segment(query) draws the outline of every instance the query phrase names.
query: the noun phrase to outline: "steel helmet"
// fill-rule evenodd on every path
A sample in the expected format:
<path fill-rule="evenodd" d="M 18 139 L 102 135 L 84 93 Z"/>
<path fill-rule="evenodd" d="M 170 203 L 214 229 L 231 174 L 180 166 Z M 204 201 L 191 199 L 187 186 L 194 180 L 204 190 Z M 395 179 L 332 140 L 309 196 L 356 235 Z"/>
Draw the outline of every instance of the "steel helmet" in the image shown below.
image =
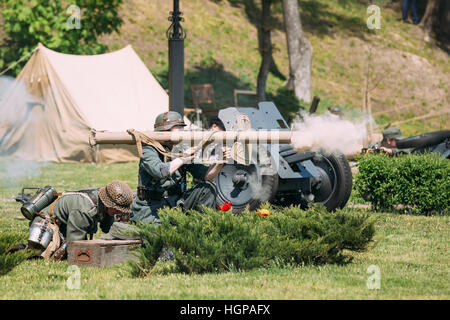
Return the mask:
<path fill-rule="evenodd" d="M 184 122 L 183 117 L 177 112 L 173 111 L 169 111 L 158 115 L 156 118 L 154 126 L 154 130 L 157 131 L 167 131 L 171 129 L 172 127 L 177 126 L 187 126 Z"/>
<path fill-rule="evenodd" d="M 100 188 L 99 193 L 99 197 L 105 206 L 109 208 L 114 208 L 118 210 L 124 214 L 131 214 L 131 206 L 133 199 L 133 194 L 131 188 L 127 184 L 123 182 L 118 180 L 114 180 L 106 185 L 106 187 Z"/>

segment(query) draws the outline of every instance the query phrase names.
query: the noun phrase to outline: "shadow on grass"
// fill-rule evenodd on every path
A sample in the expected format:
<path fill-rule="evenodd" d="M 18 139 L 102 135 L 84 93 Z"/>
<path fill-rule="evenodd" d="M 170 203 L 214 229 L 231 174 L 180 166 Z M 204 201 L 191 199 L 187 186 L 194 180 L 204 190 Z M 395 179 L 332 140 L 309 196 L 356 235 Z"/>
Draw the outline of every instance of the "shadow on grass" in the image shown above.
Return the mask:
<path fill-rule="evenodd" d="M 223 65 L 213 59 L 206 64 L 194 66 L 193 69 L 189 69 L 185 71 L 184 83 L 185 97 L 185 106 L 188 108 L 193 107 L 193 102 L 191 89 L 191 85 L 196 84 L 204 84 L 209 83 L 213 85 L 214 89 L 214 93 L 217 109 L 221 109 L 229 107 L 234 107 L 234 89 L 255 91 L 255 87 L 251 84 L 256 81 L 243 74 L 242 78 L 238 77 L 232 73 L 225 70 Z M 268 93 L 268 100 L 274 102 L 287 121 L 289 114 L 297 112 L 301 108 L 300 104 L 293 91 L 281 88 L 274 93 Z M 238 107 L 257 107 L 257 102 L 256 95 L 238 95 Z M 168 73 L 167 66 L 157 70 L 152 70 L 152 72 L 164 88 L 168 89 Z M 213 109 L 213 104 L 205 104 L 199 106 L 205 109 Z"/>
<path fill-rule="evenodd" d="M 228 0 L 229 3 L 234 7 L 239 8 L 243 7 L 246 15 L 249 22 L 256 27 L 259 31 L 262 25 L 261 19 L 262 13 L 260 2 L 260 0 Z M 279 18 L 273 15 L 275 12 L 279 11 L 279 4 L 273 0 L 272 5 L 270 21 L 269 25 L 274 29 L 284 31 L 283 21 Z M 287 80 L 286 76 L 282 74 L 275 62 L 272 56 L 272 62 L 269 71 L 271 73 L 276 77 L 283 81 Z M 225 0 L 209 0 L 216 3 L 220 3 Z M 259 47 L 262 47 L 261 43 L 262 39 L 258 39 Z M 258 38 L 260 33 L 258 32 Z"/>
<path fill-rule="evenodd" d="M 335 9 L 330 4 L 315 0 L 310 0 L 308 1 L 302 1 L 299 5 L 302 12 L 301 17 L 304 29 L 307 31 L 320 37 L 328 35 L 333 35 L 337 33 L 344 35 L 357 37 L 366 41 L 366 35 L 369 30 L 366 25 L 365 14 L 358 16 L 349 16 L 337 13 Z M 358 6 L 363 4 L 368 7 L 367 1 L 341 0 L 336 3 L 335 6 L 339 6 L 345 9 L 349 9 L 353 6 Z"/>
<path fill-rule="evenodd" d="M 209 83 L 213 85 L 216 104 L 218 109 L 234 106 L 234 89 L 247 90 L 255 90 L 254 86 L 251 85 L 254 79 L 243 79 L 237 77 L 232 73 L 225 70 L 223 65 L 212 59 L 208 63 L 195 66 L 191 69 L 185 70 L 184 82 L 185 102 L 185 106 L 189 108 L 193 106 L 193 102 L 191 89 L 191 85 L 196 84 L 205 84 Z M 163 88 L 168 89 L 168 69 L 166 65 L 164 67 L 157 70 L 151 70 Z M 255 106 L 256 99 L 250 99 L 245 106 Z M 213 108 L 212 104 L 201 105 L 202 108 Z"/>
<path fill-rule="evenodd" d="M 363 9 L 369 5 L 368 0 L 345 0 L 333 1 L 333 5 L 322 0 L 303 0 L 299 2 L 299 7 L 301 11 L 301 19 L 304 30 L 319 36 L 332 35 L 338 32 L 344 34 L 364 39 L 367 32 L 365 9 L 360 16 L 352 16 L 338 13 L 336 7 L 342 8 L 346 11 L 356 7 Z M 261 10 L 259 1 L 253 0 L 227 0 L 231 5 L 235 7 L 243 8 L 250 23 L 257 27 L 260 25 Z M 284 31 L 284 24 L 282 16 L 283 11 L 281 2 L 273 1 L 272 6 L 272 25 L 274 29 Z M 226 0 L 209 0 L 218 3 Z"/>

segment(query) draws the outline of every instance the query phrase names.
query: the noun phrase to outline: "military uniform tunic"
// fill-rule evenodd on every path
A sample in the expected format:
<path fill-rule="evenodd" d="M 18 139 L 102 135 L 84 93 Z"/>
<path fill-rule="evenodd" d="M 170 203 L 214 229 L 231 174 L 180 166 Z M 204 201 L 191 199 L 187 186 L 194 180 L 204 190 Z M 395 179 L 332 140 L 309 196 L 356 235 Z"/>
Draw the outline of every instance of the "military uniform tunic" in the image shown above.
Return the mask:
<path fill-rule="evenodd" d="M 195 179 L 203 180 L 209 168 L 201 164 L 185 164 L 171 175 L 169 170 L 170 166 L 170 162 L 164 162 L 163 156 L 153 147 L 145 144 L 142 149 L 142 155 L 139 165 L 138 185 L 143 186 L 157 194 L 165 194 L 158 198 L 141 200 L 137 196 L 132 203 L 130 221 L 141 221 L 151 223 L 160 223 L 157 210 L 165 206 L 174 207 L 181 205 L 186 209 L 197 209 L 202 205 L 209 207 L 215 207 L 216 203 L 216 195 L 215 186 L 209 182 L 201 182 L 191 189 L 183 192 L 184 175 L 184 171 L 189 171 Z"/>
<path fill-rule="evenodd" d="M 67 242 L 87 239 L 87 234 L 93 234 L 97 232 L 98 223 L 100 222 L 100 226 L 103 232 L 107 233 L 114 221 L 114 217 L 108 215 L 104 210 L 102 205 L 93 204 L 91 200 L 80 194 L 68 194 L 60 197 L 57 201 L 53 208 L 53 217 L 60 221 L 60 230 Z M 49 211 L 50 205 L 41 211 L 42 214 L 49 216 Z M 98 199 L 98 190 L 91 191 L 94 199 Z M 39 216 L 33 220 L 34 223 L 42 219 Z"/>

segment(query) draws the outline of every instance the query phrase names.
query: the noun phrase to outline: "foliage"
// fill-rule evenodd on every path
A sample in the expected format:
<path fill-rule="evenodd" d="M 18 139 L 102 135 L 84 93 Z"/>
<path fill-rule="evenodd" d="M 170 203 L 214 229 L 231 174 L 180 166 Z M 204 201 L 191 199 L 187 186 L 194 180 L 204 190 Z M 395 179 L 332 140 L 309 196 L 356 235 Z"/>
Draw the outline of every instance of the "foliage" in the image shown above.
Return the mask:
<path fill-rule="evenodd" d="M 146 246 L 137 250 L 138 261 L 131 261 L 132 274 L 136 276 L 148 275 L 153 269 L 163 246 L 173 251 L 177 268 L 180 272 L 193 273 L 218 272 L 238 270 L 246 270 L 268 266 L 275 261 L 279 264 L 294 265 L 334 263 L 345 263 L 347 259 L 342 250 L 364 250 L 374 234 L 373 220 L 366 214 L 352 213 L 342 210 L 335 213 L 330 213 L 320 206 L 306 211 L 294 206 L 287 208 L 275 208 L 265 203 L 264 208 L 269 210 L 270 216 L 261 217 L 254 211 L 245 211 L 237 216 L 227 212 L 204 208 L 204 213 L 191 210 L 185 213 L 179 208 L 172 209 L 166 208 L 159 211 L 162 224 L 139 224 L 139 233 Z"/>
<path fill-rule="evenodd" d="M 16 234 L 12 233 L 0 233 L 0 276 L 5 275 L 18 265 L 34 254 L 32 251 L 26 250 L 22 250 L 11 253 L 7 252 L 13 247 L 21 242 L 22 237 Z"/>
<path fill-rule="evenodd" d="M 108 34 L 114 31 L 118 32 L 118 28 L 123 23 L 118 14 L 118 9 L 123 0 L 103 0 L 99 1 L 87 0 L 80 0 L 76 2 L 80 13 L 80 22 L 79 29 L 75 21 L 77 11 L 70 7 L 70 3 L 60 0 L 2 0 L 1 12 L 4 21 L 3 30 L 6 35 L 5 43 L 0 49 L 0 69 L 13 62 L 30 54 L 39 42 L 50 48 L 64 53 L 77 54 L 97 54 L 106 52 L 107 46 L 98 42 L 98 38 L 103 34 Z M 13 75 L 18 75 L 22 66 L 18 64 L 11 68 Z"/>
<path fill-rule="evenodd" d="M 410 155 L 392 157 L 382 154 L 364 157 L 360 162 L 359 167 L 359 173 L 356 177 L 355 182 L 356 191 L 365 199 L 371 202 L 372 206 L 376 209 L 391 210 L 397 205 L 402 205 L 417 213 L 448 213 L 450 205 L 450 161 L 440 158 L 438 154 Z"/>
<path fill-rule="evenodd" d="M 267 96 L 269 101 L 273 101 L 278 108 L 280 112 L 289 124 L 291 122 L 292 118 L 294 118 L 296 114 L 302 110 L 305 110 L 306 103 L 301 103 L 296 96 L 294 91 L 289 89 L 285 87 L 280 87 L 277 91 L 275 95 L 268 93 Z"/>

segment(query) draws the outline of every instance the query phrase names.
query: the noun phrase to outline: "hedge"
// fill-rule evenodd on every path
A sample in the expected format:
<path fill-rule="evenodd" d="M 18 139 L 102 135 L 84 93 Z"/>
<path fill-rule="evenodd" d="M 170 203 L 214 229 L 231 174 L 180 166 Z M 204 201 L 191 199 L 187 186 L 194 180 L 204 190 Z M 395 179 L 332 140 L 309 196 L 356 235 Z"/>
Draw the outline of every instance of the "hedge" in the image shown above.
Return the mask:
<path fill-rule="evenodd" d="M 163 248 L 168 248 L 173 252 L 177 271 L 187 273 L 222 272 L 233 270 L 245 270 L 267 266 L 274 262 L 278 265 L 293 265 L 336 263 L 343 263 L 352 258 L 343 254 L 343 250 L 364 250 L 374 235 L 374 223 L 368 214 L 341 210 L 330 214 L 322 206 L 303 211 L 299 207 L 275 208 L 265 203 L 265 208 L 270 211 L 270 216 L 259 216 L 256 211 L 245 211 L 236 215 L 231 213 L 204 208 L 204 214 L 192 210 L 185 212 L 178 208 L 172 209 L 166 208 L 159 211 L 161 225 L 138 223 L 139 234 L 144 242 L 144 247 L 137 250 L 138 261 L 130 261 L 133 276 L 144 276 L 151 273 Z"/>
<path fill-rule="evenodd" d="M 355 191 L 366 200 L 370 202 L 375 210 L 391 210 L 403 208 L 401 211 L 424 214 L 448 214 L 450 202 L 450 160 L 440 158 L 438 154 L 410 155 L 404 155 L 396 157 L 392 157 L 382 154 L 365 156 L 359 163 L 359 172 L 355 178 Z"/>

